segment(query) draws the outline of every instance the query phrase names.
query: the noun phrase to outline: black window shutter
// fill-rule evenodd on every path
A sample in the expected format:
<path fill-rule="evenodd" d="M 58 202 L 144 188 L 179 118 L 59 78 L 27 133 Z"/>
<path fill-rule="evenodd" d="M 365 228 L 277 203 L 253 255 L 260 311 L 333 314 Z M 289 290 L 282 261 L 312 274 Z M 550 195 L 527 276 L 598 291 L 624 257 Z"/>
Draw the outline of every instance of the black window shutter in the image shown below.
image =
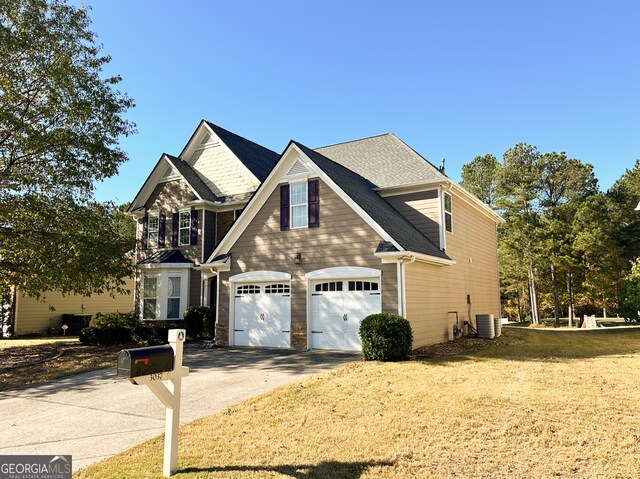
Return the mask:
<path fill-rule="evenodd" d="M 191 213 L 191 226 L 190 243 L 191 245 L 195 245 L 197 244 L 198 232 L 198 214 L 197 210 L 192 210 Z"/>
<path fill-rule="evenodd" d="M 164 248 L 165 246 L 165 232 L 166 216 L 164 213 L 160 213 L 159 217 L 158 234 L 158 247 L 160 248 Z"/>
<path fill-rule="evenodd" d="M 289 210 L 290 200 L 290 188 L 289 184 L 285 184 L 280 186 L 280 230 L 289 230 L 290 220 L 290 214 Z"/>
<path fill-rule="evenodd" d="M 178 245 L 179 219 L 179 213 L 175 212 L 177 213 L 173 213 L 172 224 L 172 247 L 177 247 Z"/>
<path fill-rule="evenodd" d="M 145 215 L 142 220 L 142 236 L 141 240 L 143 248 L 147 248 L 148 230 L 148 216 Z"/>
<path fill-rule="evenodd" d="M 310 180 L 308 183 L 308 227 L 310 228 L 319 227 L 319 180 Z"/>

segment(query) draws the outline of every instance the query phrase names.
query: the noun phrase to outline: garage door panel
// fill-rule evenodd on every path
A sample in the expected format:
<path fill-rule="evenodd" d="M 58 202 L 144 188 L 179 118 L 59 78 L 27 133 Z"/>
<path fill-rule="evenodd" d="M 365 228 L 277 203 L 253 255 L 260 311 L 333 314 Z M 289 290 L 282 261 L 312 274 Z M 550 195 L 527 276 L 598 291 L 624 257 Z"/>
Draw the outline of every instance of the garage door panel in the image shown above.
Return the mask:
<path fill-rule="evenodd" d="M 236 285 L 235 311 L 234 344 L 240 346 L 271 347 L 288 347 L 290 342 L 290 285 L 283 283 L 260 283 L 248 285 Z"/>
<path fill-rule="evenodd" d="M 381 309 L 380 285 L 378 280 L 355 280 L 331 281 L 320 282 L 312 284 L 311 309 L 311 347 L 321 349 L 361 350 L 359 331 L 361 321 L 370 314 L 379 313 Z"/>

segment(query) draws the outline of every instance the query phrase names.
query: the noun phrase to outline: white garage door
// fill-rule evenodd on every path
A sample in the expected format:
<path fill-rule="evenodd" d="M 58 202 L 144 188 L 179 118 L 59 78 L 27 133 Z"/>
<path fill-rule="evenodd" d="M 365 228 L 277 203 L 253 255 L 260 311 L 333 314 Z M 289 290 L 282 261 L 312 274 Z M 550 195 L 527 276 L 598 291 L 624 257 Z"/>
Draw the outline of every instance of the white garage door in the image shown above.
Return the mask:
<path fill-rule="evenodd" d="M 361 350 L 361 342 L 359 336 L 360 322 L 368 315 L 381 312 L 381 304 L 380 283 L 379 279 L 328 280 L 318 281 L 311 284 L 311 348 L 318 349 Z"/>
<path fill-rule="evenodd" d="M 240 346 L 279 347 L 289 347 L 290 343 L 290 285 L 286 283 L 270 283 L 235 284 L 234 313 L 234 344 Z"/>

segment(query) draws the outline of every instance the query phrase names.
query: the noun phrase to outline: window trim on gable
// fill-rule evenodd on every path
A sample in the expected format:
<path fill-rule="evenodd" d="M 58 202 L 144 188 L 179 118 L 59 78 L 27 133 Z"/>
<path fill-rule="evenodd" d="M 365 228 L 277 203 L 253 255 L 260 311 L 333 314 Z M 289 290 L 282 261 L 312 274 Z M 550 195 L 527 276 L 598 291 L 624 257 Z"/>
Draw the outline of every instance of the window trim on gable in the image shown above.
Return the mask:
<path fill-rule="evenodd" d="M 292 229 L 302 229 L 315 228 L 319 227 L 320 223 L 319 217 L 320 213 L 320 183 L 318 178 L 305 179 L 303 180 L 290 181 L 280 184 L 280 230 L 284 231 Z M 306 224 L 302 225 L 293 226 L 293 209 L 303 207 L 306 209 Z M 293 186 L 306 184 L 304 197 L 305 201 L 304 203 L 293 204 Z"/>
<path fill-rule="evenodd" d="M 443 224 L 445 232 L 453 233 L 453 225 L 452 202 L 452 195 L 445 191 L 443 194 Z M 447 209 L 447 198 L 449 203 Z M 447 223 L 447 219 L 449 220 Z"/>
<path fill-rule="evenodd" d="M 290 229 L 305 229 L 309 227 L 309 217 L 308 210 L 309 200 L 308 196 L 309 188 L 308 182 L 306 179 L 302 181 L 291 182 L 289 190 L 290 196 L 289 205 L 290 225 Z M 295 225 L 294 208 L 304 209 L 304 224 Z M 304 185 L 304 194 L 298 193 L 299 196 L 303 197 L 304 202 L 294 204 L 294 187 Z"/>

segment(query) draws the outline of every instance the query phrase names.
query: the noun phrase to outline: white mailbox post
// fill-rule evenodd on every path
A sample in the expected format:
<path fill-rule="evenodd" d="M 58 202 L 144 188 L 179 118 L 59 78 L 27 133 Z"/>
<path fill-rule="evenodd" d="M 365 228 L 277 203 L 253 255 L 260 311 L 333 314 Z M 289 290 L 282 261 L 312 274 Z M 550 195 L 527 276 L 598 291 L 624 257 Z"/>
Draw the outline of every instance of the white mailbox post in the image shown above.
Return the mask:
<path fill-rule="evenodd" d="M 146 385 L 164 405 L 166 409 L 164 453 L 163 476 L 168 477 L 177 472 L 179 423 L 180 415 L 181 380 L 189 374 L 189 368 L 182 366 L 185 329 L 174 329 L 169 331 L 169 345 L 173 350 L 173 365 L 170 371 L 166 365 L 166 346 L 133 349 L 121 351 L 118 358 L 118 374 L 128 376 L 130 382 L 139 385 Z M 140 371 L 153 371 L 148 374 L 137 376 Z"/>

